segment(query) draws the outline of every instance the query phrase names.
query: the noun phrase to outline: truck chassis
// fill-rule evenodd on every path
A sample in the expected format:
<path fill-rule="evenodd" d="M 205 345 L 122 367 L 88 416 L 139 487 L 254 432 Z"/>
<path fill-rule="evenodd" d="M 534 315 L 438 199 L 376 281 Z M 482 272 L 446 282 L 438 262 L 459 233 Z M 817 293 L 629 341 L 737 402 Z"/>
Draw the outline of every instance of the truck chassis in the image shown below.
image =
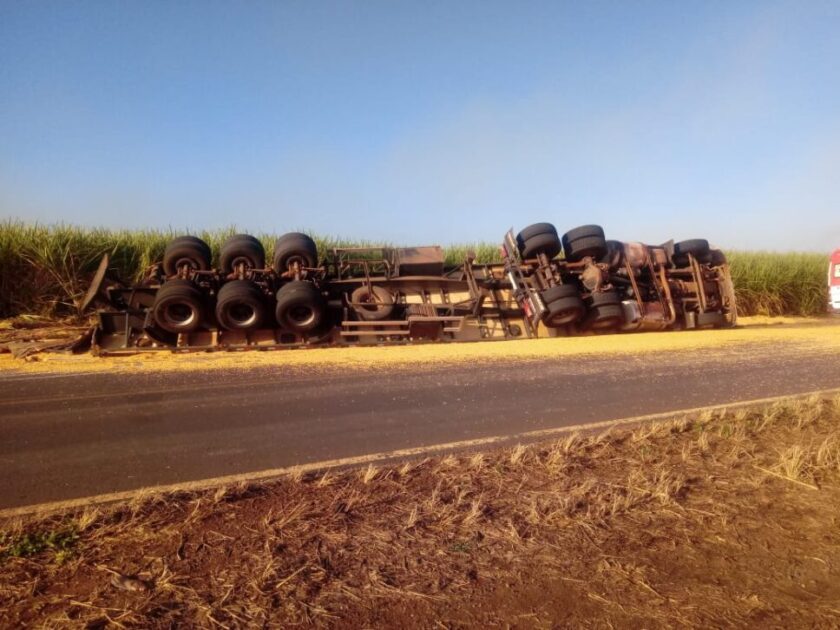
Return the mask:
<path fill-rule="evenodd" d="M 91 346 L 95 354 L 112 355 L 154 351 L 205 351 L 497 340 L 638 331 L 733 326 L 736 322 L 735 296 L 726 258 L 703 238 L 655 246 L 606 240 L 600 226 L 581 226 L 559 237 L 552 224 L 540 223 L 503 237 L 500 263 L 478 263 L 470 252 L 459 265 L 446 267 L 441 247 L 389 248 L 333 248 L 320 258 L 313 240 L 304 234 L 291 233 L 278 238 L 270 267 L 261 243 L 248 235 L 233 235 L 221 248 L 216 267 L 211 267 L 211 248 L 195 237 L 181 237 L 169 243 L 162 262 L 153 266 L 143 281 L 136 286 L 112 285 L 105 290 L 108 307 L 99 311 Z"/>

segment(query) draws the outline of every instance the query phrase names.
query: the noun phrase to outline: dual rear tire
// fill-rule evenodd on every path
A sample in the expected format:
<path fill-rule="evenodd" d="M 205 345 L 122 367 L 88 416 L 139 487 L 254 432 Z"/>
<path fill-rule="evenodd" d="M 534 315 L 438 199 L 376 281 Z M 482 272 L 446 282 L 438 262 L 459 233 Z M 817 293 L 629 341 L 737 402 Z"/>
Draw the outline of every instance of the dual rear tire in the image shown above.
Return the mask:
<path fill-rule="evenodd" d="M 582 321 L 583 328 L 591 330 L 604 330 L 618 328 L 624 324 L 625 318 L 620 295 L 614 290 L 593 293 L 586 302 L 581 298 L 576 288 L 571 285 L 557 285 L 543 291 L 542 296 L 547 308 L 542 322 L 549 327 L 558 327 Z"/>
<path fill-rule="evenodd" d="M 301 334 L 313 332 L 321 328 L 327 318 L 327 304 L 322 294 L 312 283 L 301 281 L 292 281 L 281 287 L 277 292 L 275 314 L 277 323 L 284 329 Z"/>
<path fill-rule="evenodd" d="M 163 258 L 163 268 L 167 276 L 174 276 L 181 270 L 185 268 L 192 270 L 205 271 L 211 268 L 212 253 L 208 244 L 201 239 L 193 236 L 182 236 L 174 239 L 167 244 Z"/>
<path fill-rule="evenodd" d="M 549 327 L 559 327 L 577 322 L 585 315 L 586 306 L 577 289 L 572 285 L 565 284 L 550 287 L 542 292 L 541 296 L 547 309 L 543 317 L 543 323 Z"/>
<path fill-rule="evenodd" d="M 283 274 L 287 272 L 296 264 L 300 267 L 307 268 L 313 268 L 317 266 L 318 260 L 317 246 L 311 237 L 302 233 L 287 233 L 276 240 L 272 266 L 277 274 Z"/>
<path fill-rule="evenodd" d="M 197 286 L 188 280 L 178 278 L 167 281 L 156 293 L 152 309 L 152 316 L 157 327 L 169 333 L 177 334 L 195 332 L 206 320 L 206 302 L 205 297 Z"/>
<path fill-rule="evenodd" d="M 209 309 L 207 299 L 200 289 L 191 281 L 178 278 L 166 281 L 157 292 L 152 308 L 152 317 L 158 328 L 173 334 L 192 333 L 207 323 Z M 227 330 L 250 331 L 272 324 L 270 320 L 270 310 L 263 293 L 256 284 L 243 280 L 232 280 L 223 285 L 217 295 L 215 313 L 219 326 Z M 319 329 L 327 319 L 327 304 L 322 294 L 311 282 L 293 281 L 278 289 L 275 316 L 278 324 L 284 329 L 300 334 L 313 332 Z"/>
<path fill-rule="evenodd" d="M 549 223 L 538 223 L 528 226 L 517 235 L 516 240 L 520 255 L 525 259 L 531 259 L 543 254 L 552 259 L 558 255 L 562 249 L 567 262 L 577 262 L 589 257 L 601 261 L 610 251 L 602 227 L 595 225 L 585 225 L 569 231 L 559 238 L 555 227 Z"/>
<path fill-rule="evenodd" d="M 247 234 L 238 234 L 230 237 L 223 244 L 220 251 L 219 265 L 224 274 L 229 274 L 240 269 L 263 269 L 265 265 L 265 251 L 261 242 L 256 238 Z"/>
<path fill-rule="evenodd" d="M 269 320 L 269 311 L 263 293 L 254 283 L 244 280 L 232 280 L 223 285 L 217 295 L 215 312 L 217 321 L 221 327 L 230 330 L 248 331 L 260 328 Z"/>
<path fill-rule="evenodd" d="M 702 264 L 711 262 L 711 250 L 707 239 L 690 239 L 675 243 L 672 261 L 675 267 L 680 268 L 689 266 L 689 254 Z"/>
<path fill-rule="evenodd" d="M 609 252 L 603 229 L 597 225 L 585 225 L 569 231 L 563 235 L 562 244 L 566 260 L 573 262 L 577 262 L 589 257 L 599 261 Z"/>
<path fill-rule="evenodd" d="M 585 323 L 586 327 L 592 330 L 605 330 L 619 327 L 625 323 L 624 311 L 619 294 L 613 290 L 610 290 L 592 294 L 589 299 L 589 311 Z"/>
<path fill-rule="evenodd" d="M 520 255 L 524 259 L 528 259 L 535 258 L 543 253 L 551 260 L 561 252 L 561 244 L 555 227 L 549 223 L 536 223 L 525 228 L 517 235 L 516 240 Z"/>

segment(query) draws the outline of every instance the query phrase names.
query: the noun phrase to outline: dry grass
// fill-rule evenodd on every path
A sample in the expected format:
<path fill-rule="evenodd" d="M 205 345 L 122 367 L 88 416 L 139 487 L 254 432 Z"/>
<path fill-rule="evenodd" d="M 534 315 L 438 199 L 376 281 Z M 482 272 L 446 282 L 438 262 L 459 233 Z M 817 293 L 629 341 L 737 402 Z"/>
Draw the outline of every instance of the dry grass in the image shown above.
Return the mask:
<path fill-rule="evenodd" d="M 0 544 L 0 626 L 119 627 L 387 626 L 483 626 L 500 623 L 526 627 L 575 626 L 831 626 L 838 618 L 840 542 L 836 511 L 840 497 L 840 399 L 788 400 L 763 410 L 740 409 L 599 434 L 574 434 L 559 440 L 471 454 L 454 454 L 387 467 L 297 475 L 270 484 L 243 484 L 214 491 L 140 497 L 130 504 L 5 523 Z M 27 551 L 22 540 L 46 541 L 51 531 L 74 533 L 52 547 L 46 542 Z"/>

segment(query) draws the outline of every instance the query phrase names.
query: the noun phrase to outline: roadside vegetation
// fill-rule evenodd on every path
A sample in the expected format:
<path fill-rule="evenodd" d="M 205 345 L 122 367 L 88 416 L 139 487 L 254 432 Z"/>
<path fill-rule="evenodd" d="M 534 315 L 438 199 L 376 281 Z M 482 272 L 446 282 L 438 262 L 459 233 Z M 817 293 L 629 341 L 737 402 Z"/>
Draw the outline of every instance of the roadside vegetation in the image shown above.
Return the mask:
<path fill-rule="evenodd" d="M 825 313 L 827 308 L 827 288 L 828 254 L 802 253 L 793 252 L 784 254 L 758 251 L 728 251 L 727 255 L 735 288 L 739 313 L 747 315 L 820 315 Z"/>
<path fill-rule="evenodd" d="M 765 407 L 712 412 L 598 434 L 573 434 L 558 440 L 352 470 L 293 473 L 277 481 L 194 492 L 138 497 L 133 503 L 0 522 L 0 627 L 237 627 L 310 625 L 344 627 L 482 627 L 501 625 L 525 627 L 833 627 L 840 614 L 840 537 L 835 506 L 840 505 L 840 398 L 788 399 Z"/>
<path fill-rule="evenodd" d="M 0 224 L 0 317 L 9 317 L 21 314 L 56 315 L 74 314 L 75 302 L 83 296 L 90 278 L 103 254 L 109 254 L 113 271 L 124 281 L 138 281 L 154 262 L 161 260 L 167 242 L 179 232 L 171 230 L 109 230 L 60 225 L 40 225 L 8 220 Z M 818 315 L 825 313 L 826 303 L 825 277 L 827 257 L 818 253 L 728 252 L 741 315 Z M 463 262 L 468 250 L 473 250 L 478 262 L 495 262 L 499 256 L 498 245 L 493 242 L 448 246 L 446 250 L 447 262 L 454 265 Z M 320 252 L 339 246 L 369 246 L 382 244 L 315 235 Z M 223 240 L 237 230 L 231 229 L 197 233 L 217 252 Z M 260 234 L 260 238 L 268 252 L 272 250 L 276 235 Z"/>

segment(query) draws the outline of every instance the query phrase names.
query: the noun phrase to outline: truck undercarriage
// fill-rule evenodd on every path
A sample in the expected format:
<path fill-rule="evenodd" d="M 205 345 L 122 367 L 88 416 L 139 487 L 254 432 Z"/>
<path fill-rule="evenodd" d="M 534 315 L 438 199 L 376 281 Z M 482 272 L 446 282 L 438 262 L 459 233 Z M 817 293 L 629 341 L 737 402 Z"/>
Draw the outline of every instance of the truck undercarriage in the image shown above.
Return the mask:
<path fill-rule="evenodd" d="M 162 263 L 154 265 L 142 282 L 134 286 L 112 285 L 105 290 L 108 307 L 98 312 L 98 324 L 93 337 L 93 352 L 106 355 L 162 350 L 189 351 L 267 349 L 338 345 L 359 345 L 447 341 L 496 340 L 637 331 L 732 326 L 736 321 L 735 297 L 724 254 L 698 239 L 654 246 L 606 240 L 600 226 L 581 226 L 559 237 L 552 224 L 540 223 L 504 236 L 499 263 L 483 264 L 470 254 L 458 265 L 446 267 L 441 247 L 389 248 L 334 248 L 320 255 L 310 236 L 292 232 L 277 239 L 269 266 L 262 243 L 250 235 L 234 235 L 220 249 L 217 266 L 211 266 L 212 252 L 205 242 L 190 236 L 175 238 L 167 247 Z"/>

